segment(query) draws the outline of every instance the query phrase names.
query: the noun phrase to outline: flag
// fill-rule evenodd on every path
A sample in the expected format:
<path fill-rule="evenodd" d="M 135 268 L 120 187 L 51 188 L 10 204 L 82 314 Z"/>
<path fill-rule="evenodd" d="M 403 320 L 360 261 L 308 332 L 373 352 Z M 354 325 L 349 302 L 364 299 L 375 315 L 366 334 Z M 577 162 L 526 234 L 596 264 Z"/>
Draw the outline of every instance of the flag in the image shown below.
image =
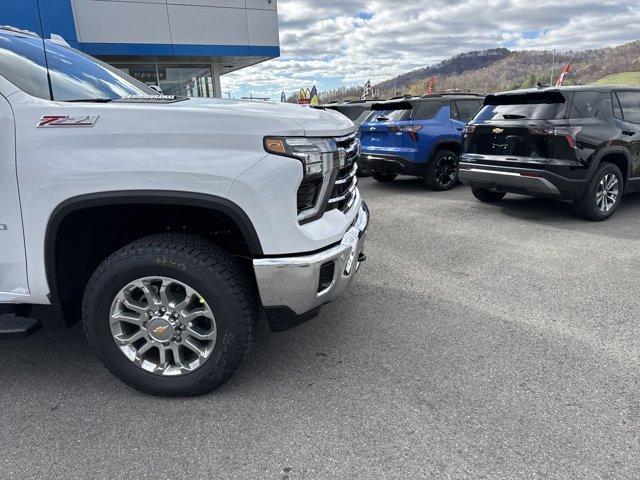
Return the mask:
<path fill-rule="evenodd" d="M 363 92 L 361 98 L 361 100 L 366 100 L 371 94 L 372 89 L 371 80 L 369 79 L 365 84 L 363 88 Z"/>
<path fill-rule="evenodd" d="M 555 86 L 560 88 L 563 84 L 567 75 L 569 74 L 571 66 L 572 60 L 570 60 L 565 66 L 562 71 L 557 81 Z"/>
<path fill-rule="evenodd" d="M 426 93 L 428 95 L 432 94 L 434 90 L 436 82 L 436 77 L 434 76 L 432 76 L 429 81 Z"/>
<path fill-rule="evenodd" d="M 318 91 L 317 90 L 316 86 L 314 85 L 310 93 L 310 105 L 319 105 Z"/>

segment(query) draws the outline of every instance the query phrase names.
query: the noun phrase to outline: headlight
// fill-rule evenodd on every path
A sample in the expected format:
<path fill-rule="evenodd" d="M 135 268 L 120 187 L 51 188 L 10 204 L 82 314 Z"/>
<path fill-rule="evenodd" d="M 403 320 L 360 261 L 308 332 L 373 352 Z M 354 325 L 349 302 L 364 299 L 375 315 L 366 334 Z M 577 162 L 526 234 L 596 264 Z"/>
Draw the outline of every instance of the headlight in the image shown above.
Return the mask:
<path fill-rule="evenodd" d="M 346 157 L 345 149 L 339 149 L 334 140 L 329 138 L 289 137 L 290 138 L 274 137 L 266 137 L 264 143 L 265 149 L 268 153 L 295 158 L 301 161 L 304 169 L 305 177 L 318 175 L 323 176 L 328 173 L 331 173 L 334 168 L 343 165 Z"/>

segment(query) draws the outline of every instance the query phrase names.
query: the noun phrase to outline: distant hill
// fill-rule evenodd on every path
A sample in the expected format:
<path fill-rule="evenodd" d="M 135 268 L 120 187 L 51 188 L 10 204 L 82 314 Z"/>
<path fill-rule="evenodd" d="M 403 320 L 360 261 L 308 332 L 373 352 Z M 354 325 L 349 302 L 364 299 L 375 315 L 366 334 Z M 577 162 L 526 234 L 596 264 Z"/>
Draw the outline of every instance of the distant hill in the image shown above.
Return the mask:
<path fill-rule="evenodd" d="M 380 96 L 385 99 L 399 93 L 424 94 L 429 78 L 435 74 L 437 78 L 436 91 L 451 90 L 455 89 L 482 93 L 530 87 L 534 86 L 539 82 L 545 84 L 556 81 L 562 68 L 569 60 L 573 60 L 571 73 L 565 81 L 565 85 L 578 84 L 590 84 L 610 75 L 622 74 L 622 78 L 628 78 L 634 72 L 640 72 L 640 40 L 618 46 L 599 49 L 556 53 L 534 50 L 512 51 L 502 48 L 464 53 L 434 65 L 428 66 L 402 74 L 397 77 L 380 82 L 373 87 L 380 90 Z M 351 87 L 322 93 L 321 98 L 325 101 L 360 97 L 361 87 Z M 363 71 L 363 77 L 368 76 Z M 639 83 L 639 79 L 632 82 Z"/>
<path fill-rule="evenodd" d="M 640 72 L 623 72 L 623 73 L 608 75 L 592 83 L 594 84 L 599 85 L 631 85 L 640 86 Z"/>
<path fill-rule="evenodd" d="M 505 48 L 496 49 L 464 53 L 441 62 L 435 65 L 415 70 L 401 75 L 396 78 L 379 83 L 374 87 L 381 90 L 386 91 L 397 88 L 401 90 L 405 90 L 418 82 L 427 80 L 434 75 L 439 76 L 451 76 L 462 75 L 467 72 L 486 68 L 510 56 L 511 52 Z"/>

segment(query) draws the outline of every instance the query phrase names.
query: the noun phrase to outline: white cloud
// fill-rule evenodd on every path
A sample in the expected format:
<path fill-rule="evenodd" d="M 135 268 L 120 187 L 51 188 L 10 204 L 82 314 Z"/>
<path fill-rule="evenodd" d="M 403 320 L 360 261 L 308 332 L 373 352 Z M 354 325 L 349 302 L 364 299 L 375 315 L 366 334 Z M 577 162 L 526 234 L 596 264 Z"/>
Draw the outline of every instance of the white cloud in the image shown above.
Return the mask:
<path fill-rule="evenodd" d="M 640 6 L 637 0 L 575 0 L 571 2 L 544 0 L 410 0 L 402 2 L 395 0 L 279 0 L 281 57 L 222 77 L 223 89 L 230 92 L 251 92 L 278 98 L 282 90 L 292 93 L 300 88 L 317 84 L 321 90 L 337 81 L 346 86 L 362 84 L 369 78 L 375 81 L 387 79 L 415 68 L 426 66 L 462 52 L 505 46 L 512 49 L 538 49 L 579 50 L 619 44 L 640 38 L 637 28 L 640 23 Z"/>

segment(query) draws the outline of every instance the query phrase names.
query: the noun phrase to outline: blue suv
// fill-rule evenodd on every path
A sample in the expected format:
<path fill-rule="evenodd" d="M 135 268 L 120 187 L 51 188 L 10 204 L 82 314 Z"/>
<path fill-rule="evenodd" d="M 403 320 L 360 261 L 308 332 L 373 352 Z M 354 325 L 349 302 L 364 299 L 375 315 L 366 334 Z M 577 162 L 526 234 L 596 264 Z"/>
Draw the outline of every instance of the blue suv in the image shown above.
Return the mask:
<path fill-rule="evenodd" d="M 461 152 L 461 139 L 464 128 L 483 104 L 483 97 L 472 94 L 437 94 L 420 97 L 406 97 L 373 104 L 371 114 L 360 127 L 360 134 L 362 146 L 362 155 L 359 161 L 361 169 L 371 174 L 378 182 L 391 182 L 399 174 L 423 177 L 427 186 L 435 190 L 448 190 L 458 183 L 458 165 Z"/>

